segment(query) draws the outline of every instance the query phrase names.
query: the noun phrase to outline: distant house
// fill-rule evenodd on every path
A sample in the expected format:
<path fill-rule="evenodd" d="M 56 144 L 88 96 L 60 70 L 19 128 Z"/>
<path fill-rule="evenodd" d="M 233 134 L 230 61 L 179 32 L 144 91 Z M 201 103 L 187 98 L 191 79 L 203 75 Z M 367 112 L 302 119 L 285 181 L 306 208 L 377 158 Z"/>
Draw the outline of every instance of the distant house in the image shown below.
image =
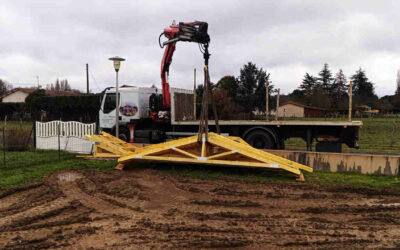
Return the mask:
<path fill-rule="evenodd" d="M 25 99 L 32 93 L 38 89 L 36 88 L 16 88 L 1 97 L 1 101 L 4 103 L 25 103 Z"/>
<path fill-rule="evenodd" d="M 32 93 L 37 90 L 39 89 L 37 88 L 16 88 L 1 97 L 1 101 L 4 103 L 25 103 L 25 99 Z M 71 91 L 67 91 L 45 90 L 45 94 L 49 96 L 73 96 L 80 95 L 80 92 L 75 90 Z"/>
<path fill-rule="evenodd" d="M 290 101 L 284 104 L 280 105 L 277 110 L 277 113 L 278 117 L 324 117 L 326 113 L 328 110 L 316 107 L 308 106 Z"/>

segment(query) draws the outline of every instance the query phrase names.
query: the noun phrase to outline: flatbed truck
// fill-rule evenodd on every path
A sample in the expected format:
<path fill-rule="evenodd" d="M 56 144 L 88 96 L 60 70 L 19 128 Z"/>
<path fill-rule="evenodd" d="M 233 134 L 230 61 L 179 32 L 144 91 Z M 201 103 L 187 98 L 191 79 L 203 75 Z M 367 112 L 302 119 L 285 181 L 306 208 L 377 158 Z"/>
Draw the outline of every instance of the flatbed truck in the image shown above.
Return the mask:
<path fill-rule="evenodd" d="M 138 143 L 157 143 L 176 138 L 193 135 L 198 132 L 199 120 L 194 118 L 194 101 L 193 90 L 170 88 L 171 107 L 170 112 L 166 113 L 164 117 L 158 113 L 156 120 L 152 116 L 152 111 L 157 103 L 157 89 L 128 86 L 119 89 L 120 108 L 119 127 L 120 133 L 119 137 L 127 141 L 133 140 Z M 241 137 L 252 146 L 256 148 L 275 149 L 285 149 L 285 140 L 295 137 L 303 139 L 306 143 L 307 150 L 323 152 L 341 152 L 343 143 L 351 148 L 358 148 L 358 140 L 359 130 L 362 125 L 362 121 L 330 121 L 308 120 L 278 120 L 269 121 L 263 120 L 218 120 L 220 128 L 222 134 Z M 104 92 L 100 112 L 100 128 L 111 133 L 115 133 L 115 88 L 107 88 Z M 209 131 L 216 131 L 215 120 L 209 120 Z"/>

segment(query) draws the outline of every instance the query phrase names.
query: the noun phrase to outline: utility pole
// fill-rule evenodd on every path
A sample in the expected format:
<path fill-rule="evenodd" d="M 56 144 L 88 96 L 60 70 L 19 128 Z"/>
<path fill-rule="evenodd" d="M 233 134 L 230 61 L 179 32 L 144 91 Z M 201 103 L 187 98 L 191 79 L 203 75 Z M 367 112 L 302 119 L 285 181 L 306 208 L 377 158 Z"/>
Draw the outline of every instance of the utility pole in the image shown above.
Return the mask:
<path fill-rule="evenodd" d="M 86 75 L 87 89 L 87 94 L 89 94 L 89 71 L 88 62 L 86 65 Z"/>
<path fill-rule="evenodd" d="M 269 85 L 267 82 L 266 87 L 266 121 L 269 121 Z"/>
<path fill-rule="evenodd" d="M 194 70 L 194 93 L 193 91 L 194 105 L 193 112 L 194 116 L 193 120 L 196 120 L 196 67 Z"/>

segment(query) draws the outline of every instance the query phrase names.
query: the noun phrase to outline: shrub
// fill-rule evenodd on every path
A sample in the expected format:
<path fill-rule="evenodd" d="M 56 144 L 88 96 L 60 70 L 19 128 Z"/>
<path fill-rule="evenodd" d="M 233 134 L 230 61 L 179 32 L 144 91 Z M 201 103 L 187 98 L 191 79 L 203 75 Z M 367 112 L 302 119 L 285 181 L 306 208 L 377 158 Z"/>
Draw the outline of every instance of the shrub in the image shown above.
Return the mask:
<path fill-rule="evenodd" d="M 6 130 L 6 147 L 7 151 L 23 151 L 28 149 L 31 135 L 31 129 L 21 128 L 11 128 Z"/>

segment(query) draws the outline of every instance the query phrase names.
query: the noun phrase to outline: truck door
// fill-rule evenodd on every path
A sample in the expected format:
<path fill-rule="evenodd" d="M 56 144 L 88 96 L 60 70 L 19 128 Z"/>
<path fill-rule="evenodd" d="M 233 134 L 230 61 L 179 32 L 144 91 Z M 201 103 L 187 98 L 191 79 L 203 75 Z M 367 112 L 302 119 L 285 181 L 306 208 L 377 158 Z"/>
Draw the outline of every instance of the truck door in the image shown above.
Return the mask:
<path fill-rule="evenodd" d="M 115 116 L 116 98 L 116 94 L 114 93 L 106 93 L 104 98 L 103 99 L 101 107 L 99 114 L 99 120 L 101 129 L 102 128 L 108 128 L 110 129 L 114 127 L 115 123 Z"/>

